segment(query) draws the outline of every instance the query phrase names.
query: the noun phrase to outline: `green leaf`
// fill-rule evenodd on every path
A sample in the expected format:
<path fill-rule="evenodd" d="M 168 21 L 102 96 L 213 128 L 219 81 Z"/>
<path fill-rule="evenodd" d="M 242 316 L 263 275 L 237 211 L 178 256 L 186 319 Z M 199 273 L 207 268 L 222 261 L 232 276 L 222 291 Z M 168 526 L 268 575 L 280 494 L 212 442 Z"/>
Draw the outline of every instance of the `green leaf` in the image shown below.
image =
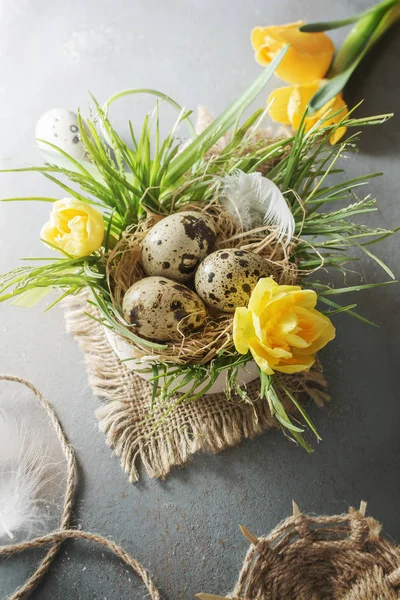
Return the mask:
<path fill-rule="evenodd" d="M 147 88 L 138 88 L 134 89 L 127 89 L 115 94 L 108 99 L 105 103 L 103 107 L 103 111 L 107 117 L 110 106 L 114 103 L 119 99 L 130 95 L 143 94 L 148 94 L 153 95 L 159 98 L 172 106 L 180 112 L 183 110 L 181 106 L 169 96 L 163 93 L 153 89 Z M 187 120 L 191 135 L 196 136 L 196 131 L 189 117 L 191 113 L 186 113 L 185 119 Z"/>
<path fill-rule="evenodd" d="M 30 308 L 38 303 L 52 291 L 52 288 L 35 288 L 27 290 L 13 300 L 12 304 L 19 307 L 24 308 Z"/>
<path fill-rule="evenodd" d="M 308 106 L 311 114 L 323 107 L 329 101 L 342 91 L 361 59 L 348 68 L 331 79 L 316 92 L 311 99 Z"/>
<path fill-rule="evenodd" d="M 300 445 L 309 452 L 313 451 L 309 444 L 307 443 L 302 434 L 305 430 L 293 424 L 284 407 L 274 387 L 274 380 L 273 376 L 267 376 L 260 370 L 261 386 L 263 389 L 263 381 L 264 379 L 265 385 L 263 392 L 268 402 L 272 416 L 276 418 L 281 425 L 284 433 L 288 431 L 290 432 L 289 438 L 301 444 Z"/>
<path fill-rule="evenodd" d="M 357 16 L 350 17 L 343 19 L 334 21 L 318 22 L 311 23 L 303 25 L 299 28 L 300 31 L 306 33 L 315 33 L 332 30 L 343 27 L 358 21 L 361 15 L 355 15 Z"/>
<path fill-rule="evenodd" d="M 310 111 L 313 112 L 323 107 L 326 103 L 343 90 L 348 81 L 353 73 L 367 53 L 392 24 L 400 18 L 400 13 L 398 0 L 389 0 L 362 15 L 345 40 L 337 54 L 329 74 L 331 77 L 325 85 L 316 92 L 309 102 Z"/>
<path fill-rule="evenodd" d="M 370 284 L 363 284 L 352 286 L 345 287 L 341 288 L 331 288 L 320 292 L 319 296 L 336 295 L 346 293 L 357 292 L 362 291 L 366 289 L 371 289 L 391 284 L 398 283 L 397 281 L 385 281 L 387 282 L 382 282 Z"/>
<path fill-rule="evenodd" d="M 379 258 L 376 255 L 366 248 L 361 244 L 359 244 L 353 240 L 352 242 L 354 246 L 358 248 L 379 265 L 393 280 L 395 280 L 395 276 L 391 269 Z M 385 282 L 388 283 L 394 283 L 395 281 L 391 282 Z"/>
<path fill-rule="evenodd" d="M 292 402 L 300 413 L 307 425 L 314 434 L 318 440 L 323 440 L 318 433 L 314 424 L 304 409 L 287 387 L 278 379 L 278 384 Z"/>
<path fill-rule="evenodd" d="M 349 305 L 340 307 L 340 308 L 334 310 L 328 311 L 322 311 L 323 313 L 324 314 L 328 316 L 334 315 L 343 312 L 348 312 L 357 307 L 357 304 L 351 304 Z"/>
<path fill-rule="evenodd" d="M 0 199 L 0 202 L 23 202 L 28 201 L 53 203 L 60 199 L 56 198 L 36 197 L 35 197 L 17 197 L 13 198 L 4 198 Z"/>
<path fill-rule="evenodd" d="M 352 17 L 334 21 L 318 22 L 303 25 L 298 29 L 302 32 L 309 33 L 313 33 L 337 29 L 356 22 L 364 17 L 373 13 L 387 10 L 396 4 L 400 0 L 384 0 L 383 2 Z"/>
<path fill-rule="evenodd" d="M 359 320 L 365 323 L 374 327 L 379 327 L 377 324 L 360 315 L 354 311 L 349 309 L 345 311 L 350 315 Z M 323 296 L 319 296 L 318 299 L 321 302 L 337 309 L 342 309 L 343 307 L 335 302 Z"/>

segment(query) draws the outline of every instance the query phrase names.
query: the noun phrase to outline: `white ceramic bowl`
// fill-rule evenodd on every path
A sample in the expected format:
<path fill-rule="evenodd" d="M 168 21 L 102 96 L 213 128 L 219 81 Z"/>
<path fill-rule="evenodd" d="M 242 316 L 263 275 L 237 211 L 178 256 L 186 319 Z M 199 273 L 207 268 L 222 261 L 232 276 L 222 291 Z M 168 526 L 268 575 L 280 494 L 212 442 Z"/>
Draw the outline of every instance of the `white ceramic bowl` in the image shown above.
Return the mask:
<path fill-rule="evenodd" d="M 142 372 L 146 366 L 149 367 L 149 362 L 140 360 L 134 357 L 133 349 L 129 343 L 106 327 L 104 327 L 105 333 L 108 341 L 111 347 L 120 360 L 124 361 L 127 368 L 131 370 L 144 379 L 148 380 L 152 378 L 152 372 Z M 252 361 L 246 364 L 245 368 L 239 368 L 238 373 L 238 381 L 241 386 L 255 380 L 259 377 L 258 368 L 254 361 Z M 207 392 L 207 394 L 213 394 L 225 392 L 226 378 L 224 374 L 220 374 L 215 382 Z M 191 389 L 191 384 L 186 384 L 180 388 L 180 392 L 184 393 Z M 176 377 L 177 382 L 183 377 Z"/>

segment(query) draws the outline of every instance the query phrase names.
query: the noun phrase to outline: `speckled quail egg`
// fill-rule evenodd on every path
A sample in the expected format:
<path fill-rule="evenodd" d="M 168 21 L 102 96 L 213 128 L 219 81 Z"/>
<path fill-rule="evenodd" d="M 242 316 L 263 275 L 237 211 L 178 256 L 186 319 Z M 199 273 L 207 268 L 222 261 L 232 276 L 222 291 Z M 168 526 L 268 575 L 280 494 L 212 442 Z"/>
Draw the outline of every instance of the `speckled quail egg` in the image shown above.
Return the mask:
<path fill-rule="evenodd" d="M 212 249 L 215 239 L 215 231 L 212 220 L 201 212 L 193 211 L 182 211 L 166 217 L 153 226 L 145 238 L 142 247 L 142 262 L 147 275 L 161 275 L 177 281 L 187 281 L 193 278 L 196 268 L 201 261 Z"/>
<path fill-rule="evenodd" d="M 52 149 L 49 145 L 40 141 L 49 142 L 56 146 L 76 159 L 81 159 L 85 158 L 85 149 L 80 139 L 79 134 L 78 118 L 76 113 L 64 108 L 56 108 L 48 111 L 41 116 L 36 125 L 35 134 L 39 147 L 47 152 L 52 152 L 57 153 L 57 151 Z"/>
<path fill-rule="evenodd" d="M 207 312 L 204 304 L 197 294 L 182 284 L 175 282 L 163 277 L 154 276 L 141 279 L 132 285 L 127 291 L 123 299 L 123 314 L 126 321 L 132 325 L 132 331 L 142 337 L 157 341 L 169 341 L 182 339 L 182 333 L 193 330 L 201 326 L 205 319 Z"/>
<path fill-rule="evenodd" d="M 260 256 L 249 251 L 238 249 L 224 249 L 216 251 L 205 258 L 198 267 L 195 278 L 195 287 L 198 294 L 206 304 L 225 312 L 234 312 L 236 307 L 247 306 L 251 293 L 259 279 L 271 275 L 271 270 L 267 262 Z"/>

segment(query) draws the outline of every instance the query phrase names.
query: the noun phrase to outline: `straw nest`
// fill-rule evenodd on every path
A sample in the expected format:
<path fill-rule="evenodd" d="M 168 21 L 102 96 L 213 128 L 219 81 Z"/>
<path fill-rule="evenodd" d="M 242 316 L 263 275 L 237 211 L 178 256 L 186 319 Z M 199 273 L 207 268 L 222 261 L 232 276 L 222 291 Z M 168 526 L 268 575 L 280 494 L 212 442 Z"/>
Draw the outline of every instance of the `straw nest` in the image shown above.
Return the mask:
<path fill-rule="evenodd" d="M 298 279 L 298 272 L 296 264 L 291 254 L 293 245 L 286 247 L 278 239 L 277 231 L 270 227 L 262 227 L 246 232 L 216 200 L 208 205 L 186 205 L 181 210 L 201 210 L 213 220 L 216 231 L 216 249 L 231 248 L 245 249 L 260 255 L 268 262 L 272 276 L 280 284 L 294 284 Z M 189 334 L 183 334 L 180 341 L 165 342 L 166 348 L 160 352 L 152 350 L 147 346 L 136 343 L 126 338 L 131 345 L 133 354 L 136 358 L 183 365 L 196 365 L 208 363 L 223 350 L 228 351 L 233 349 L 232 330 L 233 314 L 224 313 L 209 308 L 207 317 L 203 326 Z M 146 276 L 141 260 L 141 245 L 148 231 L 164 217 L 150 213 L 133 231 L 127 230 L 114 249 L 110 252 L 107 262 L 107 278 L 113 304 L 119 313 L 124 295 L 131 285 Z M 190 282 L 185 284 L 191 286 Z"/>

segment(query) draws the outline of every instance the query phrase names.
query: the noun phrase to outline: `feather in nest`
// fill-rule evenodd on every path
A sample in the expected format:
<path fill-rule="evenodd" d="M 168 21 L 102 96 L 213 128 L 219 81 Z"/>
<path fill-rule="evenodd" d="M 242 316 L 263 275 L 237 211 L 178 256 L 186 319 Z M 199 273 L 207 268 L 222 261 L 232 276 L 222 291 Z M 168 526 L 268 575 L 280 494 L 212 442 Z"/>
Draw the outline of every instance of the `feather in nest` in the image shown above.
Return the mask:
<path fill-rule="evenodd" d="M 258 172 L 249 174 L 237 170 L 233 174 L 224 177 L 222 183 L 222 203 L 225 207 L 241 225 L 245 231 L 265 225 L 269 225 L 278 229 L 279 233 L 279 239 L 285 238 L 285 246 L 289 243 L 294 234 L 295 224 L 292 213 L 282 193 L 275 183 Z"/>
<path fill-rule="evenodd" d="M 44 531 L 51 517 L 45 498 L 45 488 L 51 478 L 50 472 L 53 464 L 38 440 L 28 443 L 26 432 L 26 427 L 9 413 L 4 410 L 0 410 L 0 540 L 6 538 L 12 539 L 22 536 L 27 538 Z"/>

